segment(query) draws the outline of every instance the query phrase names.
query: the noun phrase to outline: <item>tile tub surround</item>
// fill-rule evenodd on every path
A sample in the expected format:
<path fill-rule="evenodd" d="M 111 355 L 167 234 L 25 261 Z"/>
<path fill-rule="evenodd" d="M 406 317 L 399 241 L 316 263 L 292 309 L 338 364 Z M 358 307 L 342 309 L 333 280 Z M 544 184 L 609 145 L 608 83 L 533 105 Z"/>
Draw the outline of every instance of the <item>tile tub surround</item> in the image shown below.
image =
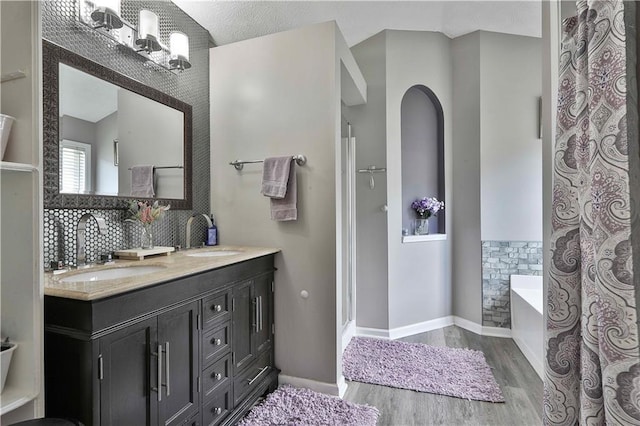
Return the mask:
<path fill-rule="evenodd" d="M 280 252 L 279 248 L 274 248 L 239 246 L 217 246 L 213 248 L 206 248 L 181 251 L 167 256 L 153 257 L 140 261 L 116 260 L 114 265 L 96 266 L 92 268 L 76 270 L 60 274 L 46 273 L 44 295 L 81 300 L 95 300 L 142 288 L 167 281 L 206 271 L 224 267 L 248 260 Z M 153 266 L 151 265 L 166 266 L 163 270 L 144 275 L 110 280 L 79 282 L 63 282 L 60 280 L 69 275 L 104 269 L 131 266 Z M 240 254 L 217 257 L 193 257 L 189 254 L 213 250 L 217 251 L 224 250 L 242 251 Z"/>
<path fill-rule="evenodd" d="M 169 32 L 177 29 L 189 35 L 191 69 L 177 75 L 143 65 L 137 56 L 122 53 L 113 42 L 76 20 L 77 2 L 73 0 L 42 1 L 42 38 L 51 42 L 191 105 L 193 109 L 192 172 L 193 212 L 210 213 L 210 167 L 209 162 L 210 124 L 208 95 L 209 91 L 209 33 L 173 3 L 168 1 L 140 1 L 122 0 L 121 5 L 122 16 L 131 22 L 137 22 L 137 14 L 140 9 L 148 8 L 159 14 L 161 39 L 167 40 Z M 124 222 L 124 210 L 93 209 L 88 202 L 85 209 L 45 209 L 43 234 L 44 244 L 44 264 L 49 265 L 50 261 L 61 260 L 68 264 L 75 264 L 75 226 L 81 215 L 90 211 L 106 218 L 110 234 L 101 239 L 94 230 L 95 223 L 89 222 L 87 237 L 87 252 L 90 260 L 96 260 L 103 252 L 132 247 L 138 241 L 140 230 Z M 170 210 L 156 227 L 154 238 L 156 245 L 171 246 L 184 243 L 185 224 L 192 211 Z M 196 220 L 193 224 L 192 241 L 199 242 L 206 233 L 204 221 Z"/>
<path fill-rule="evenodd" d="M 482 326 L 511 328 L 510 299 L 510 275 L 542 275 L 542 264 L 543 258 L 541 241 L 482 241 L 482 290 L 483 294 L 482 317 Z"/>

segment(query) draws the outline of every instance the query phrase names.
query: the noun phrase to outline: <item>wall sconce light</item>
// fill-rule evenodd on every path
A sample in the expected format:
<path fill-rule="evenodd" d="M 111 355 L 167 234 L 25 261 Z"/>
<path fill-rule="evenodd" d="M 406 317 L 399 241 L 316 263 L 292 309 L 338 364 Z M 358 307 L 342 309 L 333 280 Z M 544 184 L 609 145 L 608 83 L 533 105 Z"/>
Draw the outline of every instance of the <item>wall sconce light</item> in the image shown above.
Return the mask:
<path fill-rule="evenodd" d="M 159 20 L 157 15 L 151 11 L 144 9 L 139 11 L 138 32 L 138 36 L 136 40 L 136 45 L 140 47 L 142 51 L 149 53 L 156 52 L 162 50 L 162 46 L 159 41 Z"/>
<path fill-rule="evenodd" d="M 160 37 L 160 24 L 158 15 L 150 10 L 143 9 L 139 11 L 137 27 L 120 16 L 120 0 L 78 0 L 79 8 L 78 15 L 79 21 L 107 37 L 131 49 L 143 57 L 149 62 L 156 64 L 165 70 L 181 72 L 192 67 L 189 61 L 189 40 L 186 34 L 176 31 L 171 33 L 169 39 L 170 49 L 162 43 Z"/>
<path fill-rule="evenodd" d="M 106 32 L 114 29 L 118 29 L 123 27 L 123 22 L 120 16 L 120 0 L 95 0 L 95 8 L 91 13 L 91 19 L 98 24 L 94 29 L 105 28 Z"/>
<path fill-rule="evenodd" d="M 174 69 L 182 71 L 191 67 L 189 60 L 189 40 L 187 35 L 181 32 L 172 32 L 170 35 L 170 57 L 169 64 L 172 70 Z"/>

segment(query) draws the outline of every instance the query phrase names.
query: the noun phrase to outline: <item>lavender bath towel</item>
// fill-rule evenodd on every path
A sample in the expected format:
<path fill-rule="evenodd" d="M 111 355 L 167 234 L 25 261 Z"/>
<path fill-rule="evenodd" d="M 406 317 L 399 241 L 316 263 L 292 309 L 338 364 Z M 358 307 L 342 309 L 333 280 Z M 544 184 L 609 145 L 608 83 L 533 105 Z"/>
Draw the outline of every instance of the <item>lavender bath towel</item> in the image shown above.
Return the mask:
<path fill-rule="evenodd" d="M 152 198 L 155 194 L 153 182 L 154 167 L 151 165 L 137 165 L 131 167 L 131 196 L 136 197 Z"/>
<path fill-rule="evenodd" d="M 295 164 L 291 156 L 286 157 L 276 157 L 264 159 L 263 172 L 262 193 L 270 198 L 270 203 L 271 219 L 277 221 L 286 221 L 297 220 L 297 182 Z"/>
<path fill-rule="evenodd" d="M 343 373 L 346 379 L 356 381 L 474 400 L 494 402 L 504 402 L 503 395 L 482 352 L 476 350 L 444 347 L 436 347 L 415 343 L 356 337 L 350 341 L 343 355 Z"/>
<path fill-rule="evenodd" d="M 261 193 L 265 196 L 277 199 L 284 199 L 287 192 L 287 186 L 290 176 L 290 169 L 292 161 L 292 156 L 287 156 L 283 157 L 270 157 L 265 159 L 263 163 L 263 169 L 262 188 Z"/>
<path fill-rule="evenodd" d="M 333 425 L 356 426 L 375 426 L 379 413 L 375 407 L 348 402 L 336 397 L 326 395 L 302 388 L 295 388 L 284 384 L 266 397 L 265 401 L 255 407 L 239 422 L 237 426 L 304 425 Z"/>

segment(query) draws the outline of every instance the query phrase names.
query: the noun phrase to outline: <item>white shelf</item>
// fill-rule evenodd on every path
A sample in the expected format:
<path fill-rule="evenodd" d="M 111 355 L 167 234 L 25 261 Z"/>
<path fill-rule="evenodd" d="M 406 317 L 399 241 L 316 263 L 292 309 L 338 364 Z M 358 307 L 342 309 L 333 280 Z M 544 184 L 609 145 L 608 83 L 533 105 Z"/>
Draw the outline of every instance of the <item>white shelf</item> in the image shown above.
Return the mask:
<path fill-rule="evenodd" d="M 12 388 L 8 383 L 0 396 L 0 415 L 3 415 L 14 410 L 31 401 L 36 397 L 33 391 L 29 391 L 19 388 Z"/>
<path fill-rule="evenodd" d="M 447 240 L 447 234 L 429 234 L 427 235 L 411 235 L 402 237 L 402 243 L 414 243 L 418 242 L 437 241 Z"/>
<path fill-rule="evenodd" d="M 38 170 L 37 167 L 30 164 L 13 162 L 1 161 L 0 164 L 0 170 L 16 171 L 23 172 L 33 172 Z"/>

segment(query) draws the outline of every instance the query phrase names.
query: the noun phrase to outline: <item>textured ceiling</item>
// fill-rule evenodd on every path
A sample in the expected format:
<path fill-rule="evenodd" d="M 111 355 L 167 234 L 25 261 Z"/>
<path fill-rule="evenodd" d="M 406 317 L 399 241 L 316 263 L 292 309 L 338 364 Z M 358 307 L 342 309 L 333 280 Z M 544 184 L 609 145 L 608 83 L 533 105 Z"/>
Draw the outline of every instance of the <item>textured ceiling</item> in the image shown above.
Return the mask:
<path fill-rule="evenodd" d="M 354 45 L 385 29 L 436 31 L 441 32 L 452 38 L 477 30 L 483 30 L 537 37 L 541 37 L 541 0 L 497 1 L 289 1 L 273 2 L 269 1 L 171 0 L 209 31 L 216 45 L 222 45 L 321 22 L 336 20 L 349 46 Z"/>

